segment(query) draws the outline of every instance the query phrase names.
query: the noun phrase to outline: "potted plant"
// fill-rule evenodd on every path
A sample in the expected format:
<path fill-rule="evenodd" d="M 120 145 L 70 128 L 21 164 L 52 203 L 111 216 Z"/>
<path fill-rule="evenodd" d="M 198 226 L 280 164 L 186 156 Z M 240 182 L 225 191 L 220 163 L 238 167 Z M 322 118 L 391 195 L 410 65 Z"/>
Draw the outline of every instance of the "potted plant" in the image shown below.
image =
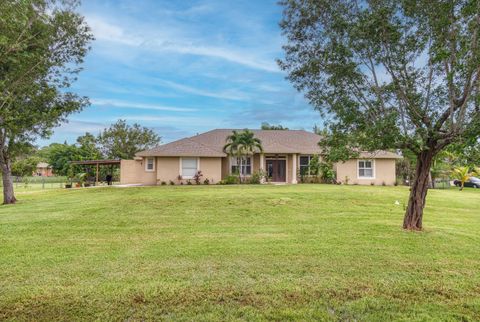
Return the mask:
<path fill-rule="evenodd" d="M 84 185 L 86 181 L 87 175 L 87 173 L 80 173 L 76 175 L 78 176 L 77 177 L 78 181 L 76 186 L 79 187 L 85 186 Z"/>

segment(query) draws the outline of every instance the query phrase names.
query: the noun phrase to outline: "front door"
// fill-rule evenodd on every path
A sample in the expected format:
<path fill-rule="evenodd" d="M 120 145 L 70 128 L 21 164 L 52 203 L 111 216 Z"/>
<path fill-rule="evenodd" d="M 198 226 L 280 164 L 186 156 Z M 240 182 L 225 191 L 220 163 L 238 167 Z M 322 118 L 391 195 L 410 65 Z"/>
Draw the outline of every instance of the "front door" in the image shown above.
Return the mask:
<path fill-rule="evenodd" d="M 273 160 L 275 159 L 270 160 L 266 159 L 267 174 L 269 179 L 273 182 L 286 182 L 286 160 Z"/>

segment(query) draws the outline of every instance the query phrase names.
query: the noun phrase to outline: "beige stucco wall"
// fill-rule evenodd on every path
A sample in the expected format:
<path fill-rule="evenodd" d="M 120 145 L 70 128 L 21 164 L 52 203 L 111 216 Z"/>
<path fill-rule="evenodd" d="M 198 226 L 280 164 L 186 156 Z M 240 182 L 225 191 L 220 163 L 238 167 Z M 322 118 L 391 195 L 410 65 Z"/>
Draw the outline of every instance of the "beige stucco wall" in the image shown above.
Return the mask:
<path fill-rule="evenodd" d="M 168 184 L 170 180 L 177 184 L 179 183 L 178 177 L 180 173 L 180 168 L 181 164 L 180 157 L 157 157 L 157 183 L 161 184 L 162 181 Z M 199 157 L 199 169 L 203 175 L 201 178 L 202 184 L 205 179 L 209 179 L 210 183 L 216 183 L 221 180 L 222 176 L 222 158 L 218 157 Z M 184 184 L 187 179 L 186 179 L 183 180 Z"/>
<path fill-rule="evenodd" d="M 179 157 L 157 157 L 156 167 L 157 169 L 157 184 L 161 184 L 162 181 L 168 184 L 171 181 L 178 184 L 178 180 L 177 178 L 180 172 L 180 164 Z"/>
<path fill-rule="evenodd" d="M 145 171 L 145 165 L 144 160 L 139 161 L 133 160 L 121 160 L 120 173 L 120 184 L 137 184 L 152 185 L 156 184 L 156 171 Z"/>
<path fill-rule="evenodd" d="M 223 157 L 222 159 L 221 157 L 221 178 L 224 179 L 229 175 L 229 159 L 227 157 Z"/>
<path fill-rule="evenodd" d="M 253 156 L 252 163 L 253 161 L 252 170 L 252 174 L 259 171 L 260 167 L 260 154 L 256 153 L 258 154 L 254 154 Z"/>
<path fill-rule="evenodd" d="M 219 182 L 222 178 L 222 158 L 218 157 L 204 157 L 200 158 L 200 171 L 201 169 L 203 175 L 202 180 L 202 181 L 208 178 L 211 184 L 215 184 Z"/>
<path fill-rule="evenodd" d="M 376 185 L 393 185 L 396 179 L 395 168 L 395 159 L 374 159 L 374 179 L 359 179 L 357 173 L 358 175 L 358 159 L 353 159 L 345 162 L 344 163 L 340 162 L 335 165 L 337 174 L 337 180 L 345 184 L 345 179 L 348 175 L 348 184 L 352 184 L 369 185 L 373 182 Z"/>

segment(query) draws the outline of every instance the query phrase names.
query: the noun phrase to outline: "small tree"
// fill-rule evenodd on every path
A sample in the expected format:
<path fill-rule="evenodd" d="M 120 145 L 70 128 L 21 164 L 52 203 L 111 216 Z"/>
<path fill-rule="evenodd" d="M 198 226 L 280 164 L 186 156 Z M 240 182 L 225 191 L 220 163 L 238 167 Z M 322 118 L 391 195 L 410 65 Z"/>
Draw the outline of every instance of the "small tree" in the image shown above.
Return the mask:
<path fill-rule="evenodd" d="M 0 167 L 2 172 L 4 204 L 16 203 L 11 175 L 11 162 L 38 137 L 49 137 L 52 128 L 59 125 L 70 114 L 80 110 L 88 104 L 87 99 L 67 91 L 80 70 L 80 65 L 89 48 L 88 44 L 93 38 L 82 16 L 75 11 L 79 1 L 71 0 L 26 0 L 22 1 L 0 1 Z"/>
<path fill-rule="evenodd" d="M 463 190 L 465 182 L 473 175 L 470 171 L 469 167 L 465 166 L 463 167 L 458 167 L 454 169 L 453 169 L 452 173 L 453 177 L 460 181 L 460 190 Z"/>
<path fill-rule="evenodd" d="M 262 152 L 263 150 L 260 139 L 254 137 L 254 133 L 246 129 L 240 132 L 233 130 L 231 135 L 226 138 L 226 144 L 223 148 L 223 151 L 231 157 L 236 157 L 237 159 L 239 171 L 239 179 L 242 183 L 243 171 L 243 160 L 245 156 L 251 155 L 256 152 Z"/>

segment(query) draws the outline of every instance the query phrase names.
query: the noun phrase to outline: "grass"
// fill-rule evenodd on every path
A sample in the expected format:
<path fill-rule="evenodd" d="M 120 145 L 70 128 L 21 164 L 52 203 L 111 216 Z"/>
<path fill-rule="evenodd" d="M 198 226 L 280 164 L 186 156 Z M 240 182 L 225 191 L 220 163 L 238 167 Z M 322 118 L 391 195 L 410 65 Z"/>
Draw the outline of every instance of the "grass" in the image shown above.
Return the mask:
<path fill-rule="evenodd" d="M 429 192 L 424 222 L 425 231 L 420 233 L 405 232 L 401 228 L 403 209 L 408 193 L 405 187 L 298 185 L 294 186 L 194 186 L 45 190 L 18 194 L 18 205 L 0 207 L 0 320 L 101 320 L 205 320 L 341 320 L 364 321 L 413 320 L 473 321 L 480 319 L 480 194 L 478 190 L 434 190 Z"/>

